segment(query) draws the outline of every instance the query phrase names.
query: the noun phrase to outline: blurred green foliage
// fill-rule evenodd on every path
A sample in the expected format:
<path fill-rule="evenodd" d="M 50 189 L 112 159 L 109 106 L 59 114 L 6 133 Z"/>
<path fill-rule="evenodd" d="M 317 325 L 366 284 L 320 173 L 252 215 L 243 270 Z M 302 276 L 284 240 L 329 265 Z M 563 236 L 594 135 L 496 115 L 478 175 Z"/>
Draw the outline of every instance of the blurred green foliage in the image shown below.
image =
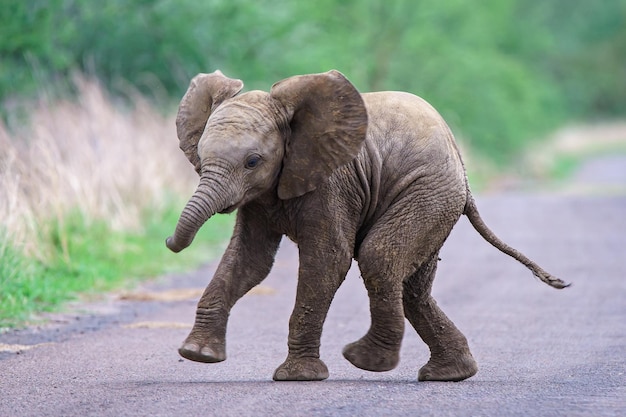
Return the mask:
<path fill-rule="evenodd" d="M 362 91 L 393 89 L 413 92 L 432 102 L 469 146 L 500 164 L 508 163 L 527 141 L 538 138 L 567 121 L 617 117 L 626 115 L 626 0 L 485 0 L 478 2 L 463 0 L 319 0 L 313 2 L 278 0 L 10 0 L 0 8 L 0 99 L 6 106 L 52 85 L 66 89 L 73 70 L 98 76 L 113 91 L 124 93 L 138 89 L 165 105 L 172 105 L 180 98 L 193 74 L 221 69 L 227 76 L 244 79 L 248 88 L 268 89 L 273 82 L 291 75 L 324 71 L 335 68 L 343 72 Z"/>

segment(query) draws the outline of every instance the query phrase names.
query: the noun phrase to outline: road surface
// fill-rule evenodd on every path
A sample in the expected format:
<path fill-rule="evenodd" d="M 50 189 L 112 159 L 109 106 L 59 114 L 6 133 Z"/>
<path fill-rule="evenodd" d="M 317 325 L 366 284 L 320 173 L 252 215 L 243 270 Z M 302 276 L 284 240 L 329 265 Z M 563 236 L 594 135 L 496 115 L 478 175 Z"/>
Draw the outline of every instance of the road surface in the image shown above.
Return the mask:
<path fill-rule="evenodd" d="M 392 416 L 416 415 L 427 416 L 626 416 L 626 159 L 622 157 L 591 162 L 584 166 L 564 192 L 511 192 L 477 197 L 483 218 L 501 238 L 526 253 L 547 270 L 574 284 L 569 289 L 555 290 L 537 281 L 527 269 L 485 243 L 463 217 L 443 248 L 434 294 L 442 308 L 466 335 L 480 368 L 478 375 L 460 383 L 417 383 L 417 370 L 428 360 L 428 350 L 408 325 L 398 368 L 386 373 L 373 373 L 354 368 L 340 356 L 342 347 L 363 335 L 369 324 L 367 298 L 357 270 L 353 267 L 333 302 L 323 333 L 321 354 L 330 371 L 330 378 L 322 382 L 273 382 L 270 376 L 286 355 L 288 322 L 295 295 L 297 255 L 294 245 L 284 241 L 272 273 L 263 284 L 241 300 L 232 311 L 227 338 L 227 361 L 219 364 L 198 364 L 181 359 L 176 351 L 193 321 L 197 292 L 209 279 L 216 264 L 211 264 L 196 273 L 159 279 L 123 299 L 113 294 L 105 300 L 80 307 L 83 312 L 60 315 L 48 326 L 0 334 L 0 416 Z"/>

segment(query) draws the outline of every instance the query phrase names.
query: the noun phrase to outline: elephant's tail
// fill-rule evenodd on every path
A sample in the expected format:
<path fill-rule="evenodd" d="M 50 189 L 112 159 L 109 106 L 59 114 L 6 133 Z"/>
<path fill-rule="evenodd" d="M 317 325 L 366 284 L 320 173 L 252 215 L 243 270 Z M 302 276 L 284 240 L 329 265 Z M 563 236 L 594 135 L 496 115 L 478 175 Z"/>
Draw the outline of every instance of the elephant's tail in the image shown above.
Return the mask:
<path fill-rule="evenodd" d="M 506 244 L 491 231 L 482 219 L 478 211 L 476 204 L 472 195 L 468 189 L 468 196 L 464 211 L 470 222 L 477 232 L 489 243 L 504 253 L 512 257 L 527 267 L 538 278 L 545 283 L 555 288 L 560 289 L 567 287 L 571 285 L 550 274 L 544 270 L 538 265 L 519 251 Z"/>

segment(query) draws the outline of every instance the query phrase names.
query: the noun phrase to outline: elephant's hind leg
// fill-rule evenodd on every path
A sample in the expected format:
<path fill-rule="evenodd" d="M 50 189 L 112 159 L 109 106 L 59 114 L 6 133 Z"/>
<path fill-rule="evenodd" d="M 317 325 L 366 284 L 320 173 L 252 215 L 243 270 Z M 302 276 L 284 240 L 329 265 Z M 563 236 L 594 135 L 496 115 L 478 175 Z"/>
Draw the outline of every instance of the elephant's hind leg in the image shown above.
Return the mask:
<path fill-rule="evenodd" d="M 418 268 L 419 269 L 404 282 L 403 302 L 405 315 L 419 335 L 428 346 L 431 352 L 431 357 L 427 364 L 420 369 L 418 376 L 419 381 L 460 381 L 468 378 L 476 374 L 478 367 L 470 351 L 467 340 L 450 319 L 444 314 L 430 294 L 438 260 L 437 253 L 430 260 Z"/>
<path fill-rule="evenodd" d="M 395 368 L 399 361 L 399 353 L 404 331 L 404 319 L 402 311 L 402 297 L 401 288 L 393 288 L 397 282 L 379 280 L 380 286 L 376 285 L 375 281 L 366 277 L 366 273 L 362 274 L 370 298 L 371 324 L 369 330 L 361 339 L 345 346 L 343 350 L 343 356 L 355 366 L 361 369 L 378 372 L 387 371 Z"/>
<path fill-rule="evenodd" d="M 371 324 L 367 333 L 360 339 L 344 347 L 343 356 L 355 366 L 362 369 L 379 372 L 394 369 L 399 361 L 399 353 L 404 332 L 404 317 L 402 299 L 402 276 L 406 268 L 403 264 L 407 256 L 390 256 L 390 248 L 397 247 L 394 234 L 388 232 L 389 228 L 380 228 L 371 232 L 360 247 L 357 259 L 363 280 L 368 293 L 370 305 Z"/>

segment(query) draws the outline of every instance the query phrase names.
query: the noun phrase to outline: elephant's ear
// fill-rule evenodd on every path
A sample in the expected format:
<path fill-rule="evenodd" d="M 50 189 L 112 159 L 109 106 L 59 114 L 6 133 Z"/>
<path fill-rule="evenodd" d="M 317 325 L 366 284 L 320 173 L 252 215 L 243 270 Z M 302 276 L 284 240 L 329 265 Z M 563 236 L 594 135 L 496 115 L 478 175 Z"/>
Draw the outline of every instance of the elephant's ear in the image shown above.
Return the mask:
<path fill-rule="evenodd" d="M 180 103 L 176 120 L 177 133 L 180 143 L 180 147 L 199 174 L 200 172 L 200 161 L 197 150 L 198 142 L 201 137 L 210 114 L 225 100 L 235 96 L 242 90 L 243 84 L 242 80 L 228 78 L 218 70 L 210 74 L 198 74 L 191 81 L 188 89 Z"/>
<path fill-rule="evenodd" d="M 325 73 L 296 76 L 278 82 L 271 88 L 270 95 L 286 108 L 289 116 L 291 133 L 287 142 L 283 168 L 278 187 L 278 196 L 282 199 L 288 199 L 300 196 L 315 189 L 319 184 L 328 179 L 334 170 L 348 163 L 356 157 L 366 136 L 367 122 L 367 114 L 363 100 L 359 92 L 340 72 L 333 70 Z"/>

